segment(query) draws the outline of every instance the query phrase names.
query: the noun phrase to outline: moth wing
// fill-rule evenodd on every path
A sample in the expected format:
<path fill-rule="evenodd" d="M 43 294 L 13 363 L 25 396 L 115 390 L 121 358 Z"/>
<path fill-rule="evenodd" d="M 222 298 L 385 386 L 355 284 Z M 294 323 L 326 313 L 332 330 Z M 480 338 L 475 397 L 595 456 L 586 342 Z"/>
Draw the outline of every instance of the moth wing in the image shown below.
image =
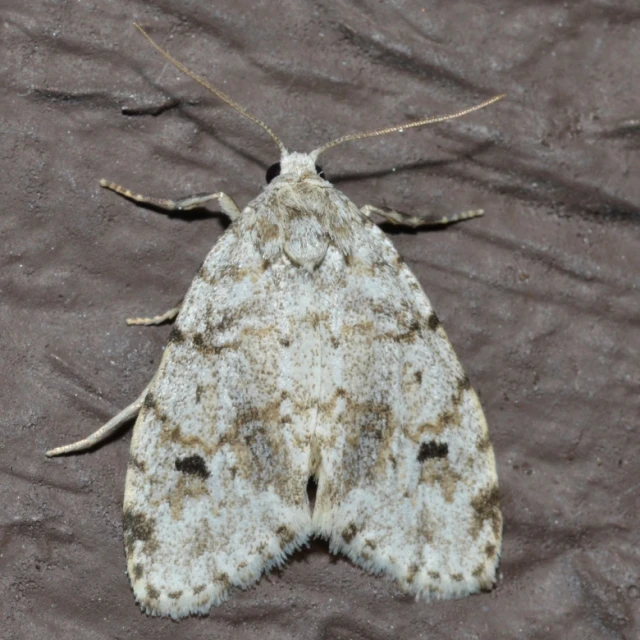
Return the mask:
<path fill-rule="evenodd" d="M 196 613 L 204 613 L 227 598 L 231 586 L 247 588 L 307 540 L 312 530 L 307 493 L 311 420 L 307 411 L 294 408 L 291 398 L 297 381 L 306 376 L 306 357 L 313 348 L 288 315 L 309 294 L 305 289 L 279 286 L 279 278 L 288 276 L 266 268 L 248 235 L 232 226 L 211 251 L 189 290 L 168 345 L 134 429 L 125 493 L 124 524 L 128 571 L 137 601 L 147 613 L 177 618 Z"/>
<path fill-rule="evenodd" d="M 373 225 L 365 225 L 341 287 L 332 322 L 334 350 L 328 349 L 324 361 L 324 399 L 316 433 L 321 462 L 317 473 L 318 489 L 313 517 L 315 532 L 329 538 L 331 551 L 342 552 L 363 568 L 395 578 L 405 592 L 430 599 L 460 597 L 492 585 L 500 554 L 502 520 L 500 511 L 494 456 L 481 406 L 446 336 L 416 278 L 404 264 L 389 240 Z"/>

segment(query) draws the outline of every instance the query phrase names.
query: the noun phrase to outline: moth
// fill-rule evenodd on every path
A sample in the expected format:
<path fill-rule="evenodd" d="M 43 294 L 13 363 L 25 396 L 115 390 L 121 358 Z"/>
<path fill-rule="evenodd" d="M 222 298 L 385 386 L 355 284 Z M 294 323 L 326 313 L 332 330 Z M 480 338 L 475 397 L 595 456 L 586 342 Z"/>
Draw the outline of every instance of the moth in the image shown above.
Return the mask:
<path fill-rule="evenodd" d="M 228 598 L 233 587 L 248 588 L 313 537 L 327 538 L 331 552 L 344 554 L 363 569 L 395 579 L 402 591 L 428 600 L 461 597 L 493 586 L 500 555 L 502 522 L 493 449 L 480 403 L 437 317 L 418 282 L 371 216 L 414 227 L 424 224 L 421 218 L 368 205 L 359 208 L 325 179 L 317 157 L 339 144 L 460 117 L 501 99 L 501 95 L 454 114 L 343 136 L 309 153 L 290 152 L 267 125 L 177 61 L 136 25 L 153 46 L 178 68 L 263 129 L 279 147 L 280 161 L 269 168 L 265 189 L 241 211 L 226 193 L 211 193 L 175 201 L 146 198 L 105 180 L 101 185 L 135 201 L 170 210 L 189 210 L 215 200 L 232 222 L 200 267 L 181 306 L 155 318 L 129 320 L 130 325 L 176 320 L 157 372 L 137 400 L 88 438 L 47 452 L 48 457 L 90 448 L 136 415 L 124 499 L 124 535 L 128 572 L 137 602 L 146 613 L 176 618 L 205 613 Z M 315 505 L 311 509 L 307 488 L 310 478 L 318 484 Z M 438 221 L 448 223 L 481 215 L 481 210 Z"/>

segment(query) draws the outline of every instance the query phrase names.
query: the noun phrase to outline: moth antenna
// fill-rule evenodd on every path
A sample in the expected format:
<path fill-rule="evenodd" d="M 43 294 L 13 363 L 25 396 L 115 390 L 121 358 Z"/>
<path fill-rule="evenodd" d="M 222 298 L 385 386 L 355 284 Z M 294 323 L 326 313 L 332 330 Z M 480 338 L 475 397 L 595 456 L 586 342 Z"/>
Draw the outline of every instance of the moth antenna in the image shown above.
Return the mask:
<path fill-rule="evenodd" d="M 440 116 L 434 116 L 417 121 L 392 126 L 377 130 L 349 134 L 336 139 L 311 152 L 309 155 L 315 160 L 319 155 L 329 149 L 345 142 L 383 135 L 429 124 L 441 122 L 458 118 L 486 107 L 504 98 L 507 94 L 501 94 L 481 103 L 477 105 L 452 114 Z"/>
<path fill-rule="evenodd" d="M 247 111 L 223 92 L 212 85 L 209 82 L 195 74 L 184 65 L 173 57 L 150 37 L 140 24 L 134 22 L 134 25 L 139 31 L 149 42 L 159 52 L 180 71 L 191 78 L 204 87 L 223 101 L 236 111 L 265 130 L 278 147 L 281 154 L 286 154 L 287 150 L 282 142 L 267 124 Z"/>

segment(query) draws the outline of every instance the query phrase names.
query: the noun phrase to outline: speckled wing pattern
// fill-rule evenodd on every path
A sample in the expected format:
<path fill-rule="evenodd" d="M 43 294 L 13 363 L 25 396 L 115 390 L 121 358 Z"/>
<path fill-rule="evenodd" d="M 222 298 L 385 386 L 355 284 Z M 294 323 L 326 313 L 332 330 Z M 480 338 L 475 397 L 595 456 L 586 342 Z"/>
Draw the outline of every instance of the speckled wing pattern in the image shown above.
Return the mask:
<path fill-rule="evenodd" d="M 429 599 L 460 597 L 492 586 L 499 557 L 502 524 L 494 457 L 480 403 L 421 287 L 389 241 L 375 225 L 365 226 L 350 268 L 366 272 L 363 278 L 346 277 L 334 312 L 335 338 L 341 345 L 336 350 L 326 349 L 320 417 L 315 432 L 322 459 L 318 475 L 318 497 L 313 515 L 314 533 L 329 538 L 331 551 L 344 553 L 363 568 L 395 578 L 405 592 Z"/>
<path fill-rule="evenodd" d="M 265 269 L 260 255 L 240 230 L 231 228 L 205 261 L 189 292 L 140 415 L 135 426 L 125 492 L 124 521 L 128 569 L 137 600 L 148 613 L 178 617 L 203 612 L 226 599 L 231 586 L 246 587 L 257 581 L 263 572 L 282 561 L 310 537 L 311 523 L 307 491 L 313 406 L 304 400 L 303 386 L 313 368 L 313 329 L 298 318 L 283 316 L 282 308 L 293 309 L 307 293 L 282 284 L 277 264 Z M 300 405 L 294 406 L 295 396 L 302 398 Z"/>
<path fill-rule="evenodd" d="M 136 598 L 146 613 L 176 617 L 205 612 L 228 597 L 231 587 L 247 588 L 313 536 L 329 538 L 331 551 L 344 553 L 363 568 L 393 576 L 405 592 L 428 598 L 458 597 L 492 585 L 500 552 L 501 522 L 493 454 L 480 404 L 421 288 L 386 237 L 347 198 L 318 176 L 282 176 L 269 185 L 229 228 L 206 259 L 190 289 L 135 426 L 125 492 L 124 523 L 128 569 Z M 312 513 L 306 491 L 310 476 L 318 480 L 317 500 Z"/>

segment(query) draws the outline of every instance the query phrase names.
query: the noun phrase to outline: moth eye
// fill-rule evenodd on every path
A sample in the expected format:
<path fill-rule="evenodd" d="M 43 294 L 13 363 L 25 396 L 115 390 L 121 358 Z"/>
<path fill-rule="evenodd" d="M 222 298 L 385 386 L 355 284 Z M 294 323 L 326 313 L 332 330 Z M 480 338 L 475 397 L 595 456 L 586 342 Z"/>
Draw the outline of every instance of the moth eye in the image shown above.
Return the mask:
<path fill-rule="evenodd" d="M 281 169 L 280 162 L 274 164 L 269 167 L 266 173 L 266 181 L 268 185 L 275 177 L 280 176 Z"/>
<path fill-rule="evenodd" d="M 316 172 L 320 177 L 324 179 L 325 177 L 325 175 L 322 167 L 316 164 L 315 167 Z"/>

